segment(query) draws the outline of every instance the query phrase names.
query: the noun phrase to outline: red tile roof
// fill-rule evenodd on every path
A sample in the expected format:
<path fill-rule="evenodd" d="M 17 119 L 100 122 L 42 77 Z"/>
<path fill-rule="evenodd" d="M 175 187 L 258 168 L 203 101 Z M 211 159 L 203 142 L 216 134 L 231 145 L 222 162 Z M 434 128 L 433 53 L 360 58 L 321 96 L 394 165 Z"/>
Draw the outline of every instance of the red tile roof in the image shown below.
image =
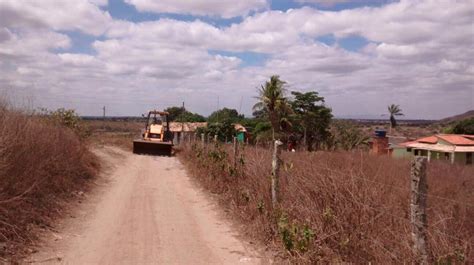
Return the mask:
<path fill-rule="evenodd" d="M 417 142 L 425 143 L 436 144 L 438 140 L 439 139 L 435 136 L 428 136 L 430 137 L 426 137 L 415 140 Z"/>
<path fill-rule="evenodd" d="M 404 142 L 399 144 L 399 146 L 405 146 L 406 147 L 412 144 L 417 143 L 417 141 L 407 141 L 409 142 Z"/>
<path fill-rule="evenodd" d="M 466 135 L 446 134 L 437 134 L 439 135 L 435 135 L 418 139 L 414 141 L 405 142 L 398 145 L 403 146 L 408 146 L 415 143 L 433 144 L 437 144 L 439 139 L 441 139 L 453 145 L 460 146 L 474 146 L 474 135 Z"/>
<path fill-rule="evenodd" d="M 456 135 L 450 134 L 452 135 L 438 135 L 436 136 L 445 141 L 455 145 L 474 145 L 474 141 L 463 135 Z"/>

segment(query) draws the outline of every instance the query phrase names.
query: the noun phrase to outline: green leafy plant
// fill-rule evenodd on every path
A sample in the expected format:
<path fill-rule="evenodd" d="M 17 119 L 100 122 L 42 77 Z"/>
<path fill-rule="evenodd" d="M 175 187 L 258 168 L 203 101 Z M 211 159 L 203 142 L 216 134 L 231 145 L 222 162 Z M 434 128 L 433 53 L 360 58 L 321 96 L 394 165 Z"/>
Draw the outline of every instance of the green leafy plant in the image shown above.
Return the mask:
<path fill-rule="evenodd" d="M 278 221 L 278 226 L 282 241 L 285 247 L 289 251 L 306 252 L 312 240 L 314 239 L 315 235 L 314 231 L 306 224 L 300 226 L 297 222 L 290 223 L 287 214 L 282 214 Z"/>
<path fill-rule="evenodd" d="M 265 204 L 263 200 L 259 200 L 259 202 L 257 204 L 257 208 L 260 214 L 263 214 L 265 208 Z"/>
<path fill-rule="evenodd" d="M 307 151 L 312 151 L 315 146 L 318 150 L 321 147 L 322 143 L 326 142 L 330 135 L 329 128 L 332 117 L 332 110 L 324 105 L 324 97 L 319 96 L 318 92 L 314 91 L 303 93 L 295 91 L 290 92 L 295 97 L 290 103 L 294 113 L 292 116 L 294 122 L 292 122 L 293 126 L 293 132 L 301 135 L 302 139 Z"/>
<path fill-rule="evenodd" d="M 86 127 L 81 126 L 81 118 L 74 109 L 70 109 L 60 108 L 53 111 L 43 108 L 39 112 L 40 116 L 45 117 L 55 124 L 69 128 L 73 131 L 82 139 L 86 138 L 90 135 L 90 131 L 85 128 Z"/>

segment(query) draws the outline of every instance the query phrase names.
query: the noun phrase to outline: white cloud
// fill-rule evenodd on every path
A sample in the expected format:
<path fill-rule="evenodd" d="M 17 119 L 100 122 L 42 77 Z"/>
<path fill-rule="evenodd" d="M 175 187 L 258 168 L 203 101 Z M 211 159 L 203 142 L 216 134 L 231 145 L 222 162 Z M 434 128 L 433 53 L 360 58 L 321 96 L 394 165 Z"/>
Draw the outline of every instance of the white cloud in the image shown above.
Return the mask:
<path fill-rule="evenodd" d="M 472 29 L 472 16 L 474 8 L 469 1 L 442 2 L 430 1 L 403 1 L 379 7 L 370 7 L 339 11 L 323 11 L 307 7 L 292 10 L 259 12 L 227 27 L 212 25 L 201 20 L 185 21 L 166 19 L 136 23 L 129 21 L 112 20 L 107 13 L 88 1 L 78 1 L 71 5 L 61 4 L 53 7 L 52 1 L 39 4 L 19 5 L 12 1 L 2 1 L 0 7 L 0 86 L 28 90 L 50 106 L 68 105 L 85 114 L 96 114 L 105 103 L 114 114 L 136 114 L 149 108 L 162 108 L 185 100 L 190 109 L 206 114 L 215 109 L 218 95 L 222 106 L 238 108 L 241 96 L 245 97 L 242 111 L 249 113 L 256 87 L 273 74 L 278 74 L 291 85 L 290 89 L 306 90 L 315 89 L 320 91 L 336 114 L 363 114 L 384 112 L 388 103 L 400 104 L 408 117 L 437 118 L 461 112 L 474 107 L 473 89 L 474 77 L 474 33 Z M 68 36 L 58 30 L 79 30 L 91 34 L 104 35 L 93 43 L 94 54 L 76 54 L 66 50 L 73 45 Z M 360 36 L 368 40 L 368 45 L 359 52 L 346 51 L 338 42 L 349 36 Z M 244 58 L 239 58 L 239 52 L 264 52 L 268 59 L 257 66 L 248 66 Z M 211 7 L 202 6 L 195 11 L 206 15 L 245 14 L 217 8 L 208 14 L 204 10 Z M 318 42 L 317 38 L 327 34 L 335 35 L 337 43 L 331 46 Z M 67 17 L 56 13 L 83 5 L 84 10 Z M 218 54 L 220 50 L 235 52 Z"/>
<path fill-rule="evenodd" d="M 320 4 L 328 6 L 336 5 L 337 4 L 350 2 L 352 0 L 296 0 L 296 2 L 301 3 L 307 3 Z M 379 1 L 381 0 L 374 0 L 374 2 Z"/>
<path fill-rule="evenodd" d="M 335 6 L 336 5 L 346 3 L 350 3 L 369 4 L 385 4 L 398 1 L 399 0 L 295 0 L 295 2 L 302 4 L 318 4 L 327 7 Z"/>
<path fill-rule="evenodd" d="M 86 0 L 64 1 L 49 0 L 33 1 L 2 0 L 0 3 L 0 26 L 18 28 L 48 28 L 56 30 L 79 30 L 86 33 L 96 35 L 101 35 L 108 27 L 112 19 L 108 12 L 104 12 L 96 5 Z M 105 1 L 93 1 L 97 3 L 102 3 Z"/>
<path fill-rule="evenodd" d="M 165 0 L 124 0 L 128 3 L 135 6 L 139 11 L 146 12 L 164 13 L 187 14 L 202 16 L 219 16 L 225 18 L 230 18 L 249 14 L 249 12 L 260 10 L 267 8 L 268 6 L 267 0 L 241 0 L 237 1 L 233 0 L 199 0 L 187 1 Z"/>
<path fill-rule="evenodd" d="M 89 0 L 90 3 L 100 6 L 107 6 L 108 4 L 108 0 Z"/>
<path fill-rule="evenodd" d="M 82 66 L 89 67 L 94 64 L 98 62 L 96 58 L 93 56 L 84 54 L 80 54 L 62 53 L 63 54 L 58 54 L 58 55 L 65 64 L 73 66 Z"/>

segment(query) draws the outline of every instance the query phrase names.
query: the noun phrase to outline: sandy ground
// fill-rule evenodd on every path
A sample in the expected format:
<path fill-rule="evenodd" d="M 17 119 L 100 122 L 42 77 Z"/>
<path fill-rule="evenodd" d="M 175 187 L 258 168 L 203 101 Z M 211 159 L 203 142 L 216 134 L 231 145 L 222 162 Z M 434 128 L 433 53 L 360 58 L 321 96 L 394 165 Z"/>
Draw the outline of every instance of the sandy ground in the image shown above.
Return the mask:
<path fill-rule="evenodd" d="M 52 264 L 265 264 L 270 262 L 264 260 L 254 246 L 242 239 L 213 201 L 190 180 L 180 162 L 174 157 L 158 157 L 135 155 L 110 147 L 96 150 L 99 155 L 109 167 L 107 175 L 91 195 L 88 195 L 72 214 L 58 225 L 58 230 L 50 234 L 39 251 L 28 259 L 29 263 Z"/>

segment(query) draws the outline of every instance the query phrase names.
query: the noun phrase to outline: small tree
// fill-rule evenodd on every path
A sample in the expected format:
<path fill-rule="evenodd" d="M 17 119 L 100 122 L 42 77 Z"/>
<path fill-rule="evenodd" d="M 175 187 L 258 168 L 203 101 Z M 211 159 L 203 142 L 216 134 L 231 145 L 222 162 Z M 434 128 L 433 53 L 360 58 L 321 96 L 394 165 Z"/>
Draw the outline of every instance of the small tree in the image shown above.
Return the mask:
<path fill-rule="evenodd" d="M 244 119 L 244 116 L 238 113 L 235 109 L 224 108 L 219 110 L 215 111 L 208 117 L 208 121 L 212 123 L 215 122 L 219 122 L 227 120 L 232 122 L 235 123 L 239 122 Z"/>
<path fill-rule="evenodd" d="M 370 139 L 370 137 L 366 134 L 354 124 L 352 122 L 339 120 L 340 121 L 334 121 L 331 130 L 331 140 L 327 142 L 329 142 L 329 147 L 332 149 L 340 149 L 349 151 L 359 147 L 363 146 L 367 147 Z"/>
<path fill-rule="evenodd" d="M 461 121 L 456 124 L 452 130 L 453 133 L 458 134 L 467 134 L 474 135 L 474 118 L 469 118 L 471 119 L 466 119 Z"/>
<path fill-rule="evenodd" d="M 60 126 L 66 127 L 70 129 L 75 133 L 82 139 L 84 139 L 90 135 L 90 131 L 85 127 L 81 125 L 81 118 L 74 109 L 70 109 L 60 108 L 56 110 L 52 111 L 45 108 L 41 108 L 37 113 L 41 116 L 47 118 L 51 122 Z"/>
<path fill-rule="evenodd" d="M 390 120 L 391 128 L 395 128 L 397 126 L 397 122 L 396 121 L 395 116 L 401 116 L 405 115 L 403 114 L 401 109 L 399 105 L 392 104 L 388 106 L 388 111 L 390 116 Z"/>
<path fill-rule="evenodd" d="M 259 100 L 253 107 L 254 113 L 257 113 L 261 116 L 265 116 L 270 122 L 272 126 L 272 137 L 274 141 L 276 133 L 277 135 L 281 130 L 281 126 L 282 118 L 285 118 L 283 114 L 288 112 L 290 108 L 288 104 L 287 99 L 285 95 L 285 87 L 286 82 L 281 80 L 278 75 L 273 75 L 265 84 L 260 87 L 259 92 L 259 96 L 256 98 Z"/>
<path fill-rule="evenodd" d="M 79 129 L 79 123 L 81 119 L 80 118 L 78 114 L 72 109 L 58 108 L 60 109 L 58 109 L 54 111 L 48 111 L 47 113 L 52 119 L 56 123 L 69 128 L 75 130 Z"/>
<path fill-rule="evenodd" d="M 217 135 L 218 140 L 223 141 L 227 139 L 232 139 L 233 135 L 234 137 L 236 133 L 233 123 L 228 120 L 225 120 L 225 121 L 217 123 L 210 123 L 204 128 L 199 128 L 196 132 L 199 136 L 202 132 L 206 135 L 213 136 Z"/>
<path fill-rule="evenodd" d="M 169 121 L 186 122 L 203 122 L 207 120 L 202 116 L 198 114 L 187 111 L 185 108 L 181 107 L 173 106 L 174 107 L 169 107 L 164 110 L 169 113 L 168 117 Z"/>
<path fill-rule="evenodd" d="M 294 96 L 294 100 L 290 102 L 294 113 L 294 118 L 299 126 L 294 126 L 294 129 L 302 131 L 304 144 L 309 152 L 313 150 L 313 144 L 315 141 L 319 143 L 326 141 L 330 133 L 328 131 L 332 116 L 331 109 L 324 106 L 324 97 L 320 97 L 316 91 L 304 93 L 293 91 L 290 93 Z"/>

